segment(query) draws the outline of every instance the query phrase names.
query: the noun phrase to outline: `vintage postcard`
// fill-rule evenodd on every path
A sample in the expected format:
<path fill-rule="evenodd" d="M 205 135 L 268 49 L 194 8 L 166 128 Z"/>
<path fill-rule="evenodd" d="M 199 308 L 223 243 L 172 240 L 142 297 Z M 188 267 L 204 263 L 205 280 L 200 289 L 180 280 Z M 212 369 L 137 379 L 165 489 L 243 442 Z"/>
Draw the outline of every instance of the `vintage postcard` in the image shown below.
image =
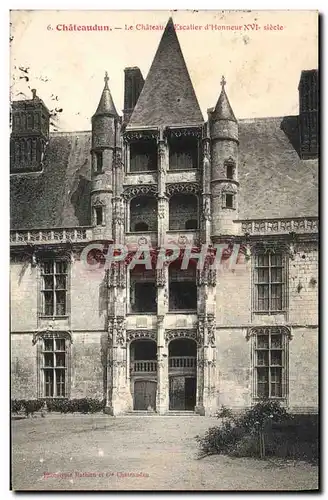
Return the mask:
<path fill-rule="evenodd" d="M 318 11 L 69 11 L 14 10 L 10 16 L 11 101 L 10 146 L 11 410 L 12 434 L 11 490 L 30 490 L 285 491 L 318 490 L 318 173 L 319 137 Z"/>

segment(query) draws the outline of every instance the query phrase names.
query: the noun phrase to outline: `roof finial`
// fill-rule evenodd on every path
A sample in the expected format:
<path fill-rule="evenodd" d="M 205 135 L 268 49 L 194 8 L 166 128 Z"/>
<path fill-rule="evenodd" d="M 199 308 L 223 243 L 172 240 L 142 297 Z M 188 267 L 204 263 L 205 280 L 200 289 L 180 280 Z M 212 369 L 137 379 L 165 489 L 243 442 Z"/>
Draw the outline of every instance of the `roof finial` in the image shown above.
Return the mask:
<path fill-rule="evenodd" d="M 222 78 L 220 83 L 221 83 L 222 89 L 223 91 L 225 84 L 226 86 L 226 81 L 224 75 L 222 75 Z"/>
<path fill-rule="evenodd" d="M 105 75 L 104 79 L 105 83 L 105 87 L 108 87 L 108 82 L 109 80 L 108 73 L 109 72 L 105 71 Z"/>

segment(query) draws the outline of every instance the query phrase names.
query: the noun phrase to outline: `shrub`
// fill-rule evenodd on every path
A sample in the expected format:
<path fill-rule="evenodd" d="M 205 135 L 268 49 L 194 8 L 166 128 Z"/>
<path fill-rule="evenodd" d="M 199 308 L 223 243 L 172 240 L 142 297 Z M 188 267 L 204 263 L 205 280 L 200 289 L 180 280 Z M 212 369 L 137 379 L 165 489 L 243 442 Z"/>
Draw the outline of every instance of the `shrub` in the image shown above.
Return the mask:
<path fill-rule="evenodd" d="M 79 399 L 74 399 L 70 400 L 66 399 L 55 399 L 47 401 L 47 408 L 49 412 L 53 411 L 57 412 L 66 413 L 94 413 L 103 411 L 106 403 L 105 400 L 100 401 L 100 400 L 89 398 L 83 398 Z"/>
<path fill-rule="evenodd" d="M 17 414 L 18 414 L 22 407 L 22 401 L 20 400 L 12 400 L 11 403 L 11 412 Z"/>
<path fill-rule="evenodd" d="M 44 401 L 40 400 L 22 400 L 22 405 L 25 411 L 25 413 L 27 416 L 34 413 L 39 411 L 43 408 L 44 404 Z"/>
<path fill-rule="evenodd" d="M 265 444 L 265 429 L 273 423 L 288 421 L 291 417 L 278 401 L 263 400 L 257 403 L 251 408 L 246 410 L 239 415 L 234 415 L 231 409 L 222 407 L 216 416 L 223 421 L 220 426 L 210 428 L 207 432 L 204 437 L 197 437 L 201 450 L 204 455 L 216 453 L 217 454 L 223 453 L 238 456 L 253 456 L 259 453 L 261 457 L 265 456 L 266 451 Z"/>

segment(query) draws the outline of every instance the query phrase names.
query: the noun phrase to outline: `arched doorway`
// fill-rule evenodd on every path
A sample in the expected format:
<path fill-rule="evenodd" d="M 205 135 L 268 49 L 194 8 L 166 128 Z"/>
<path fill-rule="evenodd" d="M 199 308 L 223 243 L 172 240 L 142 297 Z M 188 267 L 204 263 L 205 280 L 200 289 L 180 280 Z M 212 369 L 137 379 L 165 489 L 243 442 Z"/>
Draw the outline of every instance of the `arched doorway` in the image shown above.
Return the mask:
<path fill-rule="evenodd" d="M 187 410 L 194 411 L 196 403 L 196 390 L 197 384 L 196 377 L 197 345 L 194 340 L 183 338 L 171 340 L 169 347 L 169 409 L 179 411 Z"/>
<path fill-rule="evenodd" d="M 130 364 L 131 390 L 133 394 L 133 409 L 136 410 L 156 411 L 157 369 L 157 345 L 155 341 L 146 339 L 138 339 L 131 342 L 130 347 Z"/>

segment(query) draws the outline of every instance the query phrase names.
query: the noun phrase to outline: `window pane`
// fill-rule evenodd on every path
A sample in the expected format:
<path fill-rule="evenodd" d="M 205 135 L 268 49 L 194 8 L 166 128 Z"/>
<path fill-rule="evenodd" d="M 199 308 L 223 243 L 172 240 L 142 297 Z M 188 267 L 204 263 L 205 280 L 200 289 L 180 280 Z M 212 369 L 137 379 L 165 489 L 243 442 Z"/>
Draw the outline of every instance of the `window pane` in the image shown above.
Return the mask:
<path fill-rule="evenodd" d="M 261 254 L 263 255 L 258 255 L 258 266 L 269 266 L 269 258 L 268 254 Z"/>
<path fill-rule="evenodd" d="M 258 310 L 262 311 L 266 311 L 269 310 L 269 286 L 265 285 L 258 285 Z"/>
<path fill-rule="evenodd" d="M 282 335 L 278 334 L 273 334 L 275 335 L 271 335 L 271 348 L 281 348 L 282 346 Z"/>
<path fill-rule="evenodd" d="M 275 365 L 282 366 L 282 351 L 276 351 L 272 350 L 270 353 L 271 359 L 271 365 Z"/>
<path fill-rule="evenodd" d="M 56 367 L 65 367 L 65 353 L 57 353 L 55 354 L 56 358 Z"/>
<path fill-rule="evenodd" d="M 262 366 L 268 366 L 269 364 L 269 351 L 265 351 L 257 351 L 257 365 Z"/>
<path fill-rule="evenodd" d="M 257 396 L 260 397 L 268 397 L 269 395 L 269 390 L 268 373 L 268 369 L 266 368 L 258 368 L 257 371 Z"/>
<path fill-rule="evenodd" d="M 47 351 L 53 351 L 53 339 L 44 339 L 44 350 Z"/>
<path fill-rule="evenodd" d="M 272 268 L 271 271 L 271 282 L 282 282 L 282 268 L 277 267 L 279 268 Z"/>
<path fill-rule="evenodd" d="M 56 273 L 58 274 L 67 273 L 67 262 L 65 261 L 57 261 L 56 264 Z"/>
<path fill-rule="evenodd" d="M 49 261 L 45 261 L 47 262 L 43 262 L 42 267 L 42 273 L 45 274 L 52 274 L 53 272 L 53 262 Z"/>
<path fill-rule="evenodd" d="M 56 350 L 59 351 L 65 351 L 65 339 L 57 339 L 55 340 L 56 346 Z"/>
<path fill-rule="evenodd" d="M 56 370 L 56 388 L 57 396 L 65 396 L 65 370 Z"/>
<path fill-rule="evenodd" d="M 53 397 L 54 381 L 53 370 L 46 370 L 44 371 L 45 389 L 45 396 L 48 397 Z"/>
<path fill-rule="evenodd" d="M 282 397 L 282 369 L 280 368 L 271 368 L 271 396 L 274 397 Z"/>
<path fill-rule="evenodd" d="M 282 264 L 282 259 L 281 254 L 271 254 L 271 266 L 281 266 Z"/>
<path fill-rule="evenodd" d="M 60 291 L 56 292 L 56 314 L 59 315 L 65 315 L 66 313 L 66 292 L 65 292 Z"/>
<path fill-rule="evenodd" d="M 269 268 L 259 268 L 258 271 L 258 282 L 261 283 L 268 283 L 269 281 Z"/>
<path fill-rule="evenodd" d="M 53 315 L 54 311 L 54 305 L 53 300 L 54 302 L 54 297 L 52 292 L 44 292 L 44 311 L 45 315 Z"/>
<path fill-rule="evenodd" d="M 260 348 L 269 348 L 269 336 L 267 335 L 258 335 L 257 338 L 257 347 Z"/>
<path fill-rule="evenodd" d="M 66 275 L 56 275 L 56 289 L 60 289 L 65 290 L 66 288 Z"/>
<path fill-rule="evenodd" d="M 54 365 L 53 354 L 51 353 L 47 354 L 44 354 L 44 366 L 47 367 L 53 367 Z"/>
<path fill-rule="evenodd" d="M 258 294 L 259 298 L 263 299 L 264 298 L 268 298 L 269 296 L 269 286 L 267 285 L 259 285 L 258 288 Z"/>
<path fill-rule="evenodd" d="M 278 310 L 282 310 L 282 285 L 272 285 L 271 288 L 271 309 L 276 311 Z"/>
<path fill-rule="evenodd" d="M 52 290 L 54 285 L 53 280 L 53 275 L 47 275 L 43 276 L 43 282 L 44 290 Z"/>

